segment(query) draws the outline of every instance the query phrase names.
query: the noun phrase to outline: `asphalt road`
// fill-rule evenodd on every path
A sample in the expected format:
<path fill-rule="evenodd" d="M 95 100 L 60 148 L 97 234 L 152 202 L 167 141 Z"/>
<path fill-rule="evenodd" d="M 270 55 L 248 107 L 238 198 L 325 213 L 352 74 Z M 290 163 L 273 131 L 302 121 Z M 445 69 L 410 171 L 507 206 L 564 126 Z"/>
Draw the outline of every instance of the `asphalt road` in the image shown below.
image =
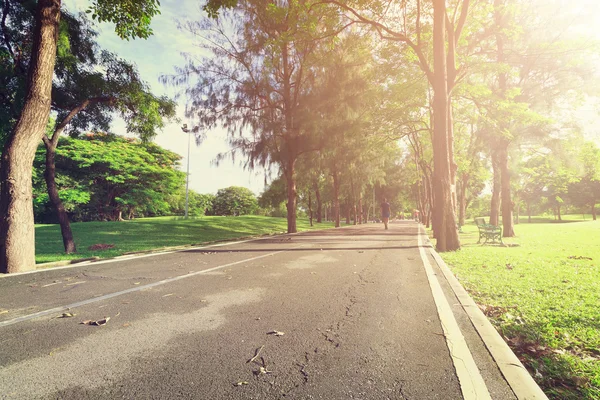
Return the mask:
<path fill-rule="evenodd" d="M 434 269 L 429 278 L 423 262 L 417 223 L 406 221 L 390 225 L 390 230 L 371 224 L 332 230 L 282 236 L 231 244 L 0 278 L 0 308 L 9 312 L 0 313 L 0 398 L 131 399 L 441 399 L 483 398 L 465 396 L 464 383 L 480 377 L 491 399 L 515 398 L 465 315 L 461 313 L 451 290 Z M 457 364 L 463 357 L 451 356 L 447 327 L 449 317 L 459 326 L 477 367 L 466 379 L 457 377 Z M 442 317 L 430 283 L 437 276 L 450 313 Z M 100 320 L 106 317 L 111 319 L 103 326 L 80 324 L 84 320 Z M 66 311 L 75 316 L 59 318 Z"/>

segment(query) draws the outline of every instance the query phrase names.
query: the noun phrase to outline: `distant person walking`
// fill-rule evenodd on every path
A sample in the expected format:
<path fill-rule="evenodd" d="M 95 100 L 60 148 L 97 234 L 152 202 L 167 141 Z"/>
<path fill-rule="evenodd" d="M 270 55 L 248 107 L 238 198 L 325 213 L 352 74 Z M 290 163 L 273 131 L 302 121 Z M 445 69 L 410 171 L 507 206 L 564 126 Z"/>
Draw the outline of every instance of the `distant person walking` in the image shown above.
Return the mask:
<path fill-rule="evenodd" d="M 390 219 L 391 212 L 390 205 L 386 198 L 384 198 L 381 207 L 382 220 L 384 224 L 386 230 L 388 229 L 389 217 Z"/>

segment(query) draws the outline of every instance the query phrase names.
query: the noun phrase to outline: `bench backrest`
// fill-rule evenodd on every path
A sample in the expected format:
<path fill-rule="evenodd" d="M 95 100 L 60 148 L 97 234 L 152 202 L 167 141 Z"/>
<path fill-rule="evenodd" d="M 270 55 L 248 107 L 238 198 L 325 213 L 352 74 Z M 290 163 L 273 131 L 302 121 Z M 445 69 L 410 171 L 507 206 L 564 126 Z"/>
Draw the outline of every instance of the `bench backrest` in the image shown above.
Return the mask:
<path fill-rule="evenodd" d="M 474 220 L 475 224 L 479 227 L 486 225 L 485 218 L 483 217 L 476 217 Z"/>

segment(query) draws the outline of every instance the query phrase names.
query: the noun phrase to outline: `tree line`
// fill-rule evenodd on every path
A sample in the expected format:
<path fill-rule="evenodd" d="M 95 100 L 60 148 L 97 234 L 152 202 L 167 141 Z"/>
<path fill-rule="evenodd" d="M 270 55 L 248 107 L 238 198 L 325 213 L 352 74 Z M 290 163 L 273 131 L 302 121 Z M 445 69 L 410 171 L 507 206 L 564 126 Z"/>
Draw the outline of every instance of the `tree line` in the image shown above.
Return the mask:
<path fill-rule="evenodd" d="M 583 134 L 571 110 L 597 95 L 595 63 L 598 43 L 572 27 L 573 21 L 586 22 L 584 11 L 558 1 L 492 0 L 442 0 L 402 2 L 328 0 L 276 3 L 259 0 L 232 1 L 210 0 L 204 7 L 205 13 L 179 25 L 197 40 L 202 52 L 188 55 L 187 63 L 161 79 L 164 83 L 181 88 L 188 98 L 187 117 L 195 121 L 194 133 L 221 126 L 228 131 L 231 150 L 218 159 L 242 156 L 246 167 L 274 169 L 284 182 L 288 232 L 295 232 L 298 199 L 319 206 L 321 191 L 330 191 L 332 217 L 338 227 L 343 213 L 361 222 L 372 193 L 393 198 L 392 187 L 402 180 L 404 202 L 422 211 L 423 222 L 432 228 L 438 251 L 459 249 L 458 226 L 464 221 L 469 203 L 490 184 L 490 223 L 502 223 L 504 236 L 514 236 L 513 213 L 534 187 L 520 177 L 549 176 L 538 172 L 547 167 L 557 177 L 584 167 L 558 168 L 559 163 L 535 164 L 537 155 L 554 157 L 566 143 L 584 143 Z M 106 128 L 114 111 L 126 119 L 128 130 L 148 142 L 174 113 L 174 102 L 152 95 L 131 64 L 96 47 L 94 31 L 86 16 L 72 16 L 62 9 L 60 1 L 41 0 L 36 3 L 4 0 L 2 10 L 1 129 L 4 144 L 0 169 L 0 236 L 7 238 L 0 246 L 0 269 L 5 272 L 31 268 L 34 260 L 32 181 L 32 167 L 39 141 L 45 142 L 48 197 L 62 216 L 61 200 L 52 184 L 54 159 L 62 132 L 76 137 L 87 128 Z M 114 22 L 116 34 L 123 38 L 147 38 L 152 32 L 148 23 L 160 10 L 156 0 L 93 2 L 88 16 L 95 20 Z M 58 118 L 52 134 L 45 133 L 51 109 Z M 69 240 L 68 218 L 60 223 L 67 244 Z M 569 173 L 572 193 L 580 175 Z M 547 193 L 555 182 L 547 179 L 540 190 Z M 587 179 L 597 183 L 598 176 L 590 172 Z M 566 196 L 556 195 L 553 201 L 559 202 Z"/>

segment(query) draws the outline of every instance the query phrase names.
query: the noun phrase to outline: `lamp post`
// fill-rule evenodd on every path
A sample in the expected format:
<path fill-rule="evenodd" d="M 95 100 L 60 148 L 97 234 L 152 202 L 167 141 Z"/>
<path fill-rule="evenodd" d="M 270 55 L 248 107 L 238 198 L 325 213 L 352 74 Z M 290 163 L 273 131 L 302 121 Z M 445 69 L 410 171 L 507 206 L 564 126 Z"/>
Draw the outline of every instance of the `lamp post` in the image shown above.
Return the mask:
<path fill-rule="evenodd" d="M 188 220 L 188 216 L 189 194 L 189 171 L 190 149 L 190 144 L 191 138 L 190 131 L 187 126 L 187 124 L 185 124 L 181 127 L 182 131 L 188 134 L 188 138 L 187 161 L 186 184 L 185 207 L 185 211 L 184 218 Z"/>

